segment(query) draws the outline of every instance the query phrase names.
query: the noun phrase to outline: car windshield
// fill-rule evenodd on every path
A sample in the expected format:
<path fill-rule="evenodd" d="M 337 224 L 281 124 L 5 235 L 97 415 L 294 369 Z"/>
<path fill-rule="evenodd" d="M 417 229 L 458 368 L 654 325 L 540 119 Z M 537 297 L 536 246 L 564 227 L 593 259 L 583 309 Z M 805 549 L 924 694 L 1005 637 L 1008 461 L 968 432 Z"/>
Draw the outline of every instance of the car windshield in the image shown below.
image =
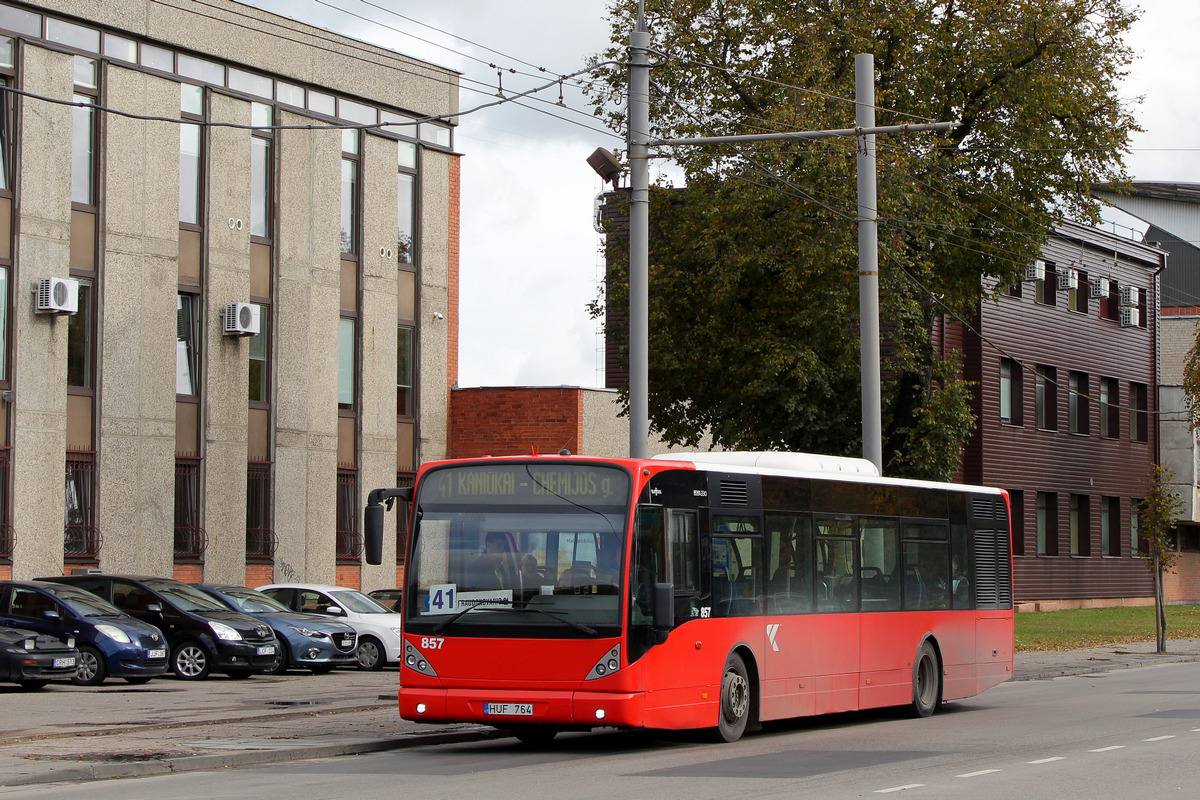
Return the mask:
<path fill-rule="evenodd" d="M 54 595 L 72 611 L 82 617 L 94 617 L 123 615 L 124 613 L 106 601 L 90 592 L 67 586 L 62 585 L 51 587 L 47 587 L 47 591 Z"/>
<path fill-rule="evenodd" d="M 409 568 L 407 622 L 434 623 L 439 632 L 453 624 L 455 633 L 480 625 L 561 630 L 565 634 L 620 624 L 621 572 L 630 499 L 630 478 L 623 469 L 599 465 L 546 463 L 541 461 L 524 464 L 463 464 L 430 471 L 423 479 L 415 499 L 414 553 Z"/>
<path fill-rule="evenodd" d="M 352 612 L 364 614 L 387 613 L 393 613 L 368 596 L 356 591 L 343 590 L 331 592 L 331 596 L 339 603 Z"/>
<path fill-rule="evenodd" d="M 200 590 L 185 584 L 167 580 L 156 579 L 145 581 L 145 585 L 149 588 L 172 601 L 182 611 L 228 611 L 226 607 L 217 600 L 207 595 Z"/>
<path fill-rule="evenodd" d="M 273 598 L 260 592 L 247 589 L 241 590 L 222 590 L 222 594 L 234 602 L 241 611 L 248 613 L 267 613 L 290 612 L 291 610 Z"/>

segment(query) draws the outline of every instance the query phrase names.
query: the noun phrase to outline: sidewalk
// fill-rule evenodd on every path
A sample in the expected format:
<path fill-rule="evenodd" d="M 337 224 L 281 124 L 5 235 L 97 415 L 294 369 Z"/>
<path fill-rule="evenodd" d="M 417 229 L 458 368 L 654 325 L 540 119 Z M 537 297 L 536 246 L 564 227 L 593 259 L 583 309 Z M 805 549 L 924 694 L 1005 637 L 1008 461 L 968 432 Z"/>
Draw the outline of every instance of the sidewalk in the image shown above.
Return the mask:
<path fill-rule="evenodd" d="M 132 686 L 112 679 L 96 689 L 55 683 L 40 692 L 25 692 L 14 686 L 0 685 L 0 786 L 130 777 L 297 760 L 502 736 L 498 731 L 478 725 L 420 725 L 399 719 L 396 708 L 397 673 L 339 670 L 321 677 L 299 672 L 237 680 L 218 675 L 197 684 L 161 678 L 143 686 Z M 1015 680 L 1034 680 L 1177 662 L 1200 661 L 1200 639 L 1169 641 L 1167 654 L 1157 655 L 1153 643 L 1102 646 L 1073 651 L 1020 653 L 1016 656 Z"/>

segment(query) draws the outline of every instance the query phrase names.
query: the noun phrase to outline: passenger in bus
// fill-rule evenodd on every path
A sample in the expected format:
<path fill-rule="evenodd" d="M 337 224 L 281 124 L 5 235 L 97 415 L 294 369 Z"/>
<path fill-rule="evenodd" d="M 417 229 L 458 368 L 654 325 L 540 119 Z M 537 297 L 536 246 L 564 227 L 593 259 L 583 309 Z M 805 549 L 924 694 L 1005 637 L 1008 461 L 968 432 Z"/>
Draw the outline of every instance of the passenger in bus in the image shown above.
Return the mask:
<path fill-rule="evenodd" d="M 545 582 L 539 572 L 537 558 L 531 554 L 526 554 L 521 557 L 520 562 L 519 578 L 521 583 L 521 587 L 525 592 L 536 591 L 540 591 L 540 585 Z"/>
<path fill-rule="evenodd" d="M 964 608 L 970 606 L 970 596 L 969 581 L 967 577 L 960 567 L 958 555 L 952 557 L 952 588 L 955 608 Z"/>

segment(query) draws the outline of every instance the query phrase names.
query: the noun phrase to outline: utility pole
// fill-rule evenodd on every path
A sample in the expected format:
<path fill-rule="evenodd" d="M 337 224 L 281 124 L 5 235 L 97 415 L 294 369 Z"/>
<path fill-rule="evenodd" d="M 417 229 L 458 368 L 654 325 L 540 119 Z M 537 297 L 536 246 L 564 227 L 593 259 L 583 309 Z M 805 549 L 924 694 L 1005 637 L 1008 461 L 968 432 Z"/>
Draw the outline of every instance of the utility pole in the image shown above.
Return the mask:
<path fill-rule="evenodd" d="M 629 281 L 630 309 L 629 376 L 630 457 L 646 457 L 648 450 L 648 265 L 649 147 L 753 142 L 794 139 L 810 140 L 852 136 L 859 138 L 857 162 L 861 368 L 863 457 L 871 461 L 882 472 L 882 416 L 881 412 L 876 171 L 875 135 L 951 129 L 959 123 L 947 122 L 875 127 L 873 55 L 861 54 L 855 56 L 856 118 L 854 128 L 815 131 L 649 140 L 649 35 L 640 2 L 636 29 L 630 34 L 629 139 L 631 182 Z"/>
<path fill-rule="evenodd" d="M 639 2 L 638 15 L 634 31 L 630 35 L 630 55 L 628 121 L 631 196 L 629 229 L 630 243 L 629 274 L 629 390 L 630 458 L 645 458 L 648 454 L 649 423 L 648 418 L 648 306 L 649 134 L 649 54 L 650 36 L 646 25 L 643 2 Z"/>

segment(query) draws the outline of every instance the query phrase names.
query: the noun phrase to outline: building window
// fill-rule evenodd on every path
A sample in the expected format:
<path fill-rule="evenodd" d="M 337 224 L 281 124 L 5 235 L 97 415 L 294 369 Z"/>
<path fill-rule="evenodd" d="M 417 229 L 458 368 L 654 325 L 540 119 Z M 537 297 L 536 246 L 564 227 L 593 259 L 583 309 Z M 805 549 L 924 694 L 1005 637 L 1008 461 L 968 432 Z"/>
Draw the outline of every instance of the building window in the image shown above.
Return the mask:
<path fill-rule="evenodd" d="M 68 560 L 92 561 L 98 558 L 103 539 L 95 523 L 95 505 L 96 475 L 94 453 L 68 451 L 66 459 L 64 554 Z"/>
<path fill-rule="evenodd" d="M 1037 492 L 1037 554 L 1051 556 L 1058 554 L 1057 532 L 1057 493 Z"/>
<path fill-rule="evenodd" d="M 1089 379 L 1086 373 L 1072 371 L 1069 373 L 1068 392 L 1069 432 L 1076 434 L 1088 434 L 1090 430 Z"/>
<path fill-rule="evenodd" d="M 1024 528 L 1025 511 L 1024 506 L 1024 494 L 1022 490 L 1009 490 L 1010 510 L 1010 519 L 1013 555 L 1021 556 L 1025 555 Z"/>
<path fill-rule="evenodd" d="M 1130 554 L 1137 555 L 1141 549 L 1140 532 L 1140 514 L 1142 499 L 1131 499 L 1129 520 L 1130 524 Z"/>
<path fill-rule="evenodd" d="M 398 218 L 397 241 L 397 263 L 402 264 L 412 264 L 414 257 L 415 203 L 415 175 L 399 172 L 397 176 L 397 210 Z"/>
<path fill-rule="evenodd" d="M 353 409 L 355 403 L 356 387 L 355 355 L 356 319 L 342 317 L 339 322 L 338 375 L 338 402 L 340 407 Z"/>
<path fill-rule="evenodd" d="M 1055 368 L 1043 365 L 1037 365 L 1035 373 L 1035 398 L 1036 420 L 1037 428 L 1045 430 L 1057 430 L 1057 372 Z"/>
<path fill-rule="evenodd" d="M 1076 287 L 1068 290 L 1067 295 L 1067 304 L 1070 311 L 1086 314 L 1089 310 L 1089 299 L 1090 287 L 1088 281 L 1088 273 L 1083 270 L 1076 270 L 1077 278 Z"/>
<path fill-rule="evenodd" d="M 269 398 L 269 307 L 259 304 L 260 334 L 249 337 L 249 380 L 248 384 L 249 392 L 248 398 L 250 402 L 267 403 Z"/>
<path fill-rule="evenodd" d="M 413 331 L 410 327 L 398 326 L 397 359 L 397 416 L 413 417 L 413 394 L 412 345 Z"/>
<path fill-rule="evenodd" d="M 176 389 L 177 395 L 194 396 L 199 395 L 199 344 L 200 338 L 199 315 L 199 296 L 191 294 L 177 293 L 177 358 Z"/>
<path fill-rule="evenodd" d="M 79 280 L 78 303 L 78 312 L 69 317 L 67 341 L 67 382 L 69 387 L 84 388 L 92 388 L 92 365 L 93 361 L 92 340 L 92 282 L 88 280 Z"/>
<path fill-rule="evenodd" d="M 1056 266 L 1051 262 L 1045 262 L 1044 279 L 1035 282 L 1035 299 L 1037 303 L 1052 306 L 1056 306 L 1058 280 Z"/>
<path fill-rule="evenodd" d="M 1148 442 L 1149 415 L 1148 410 L 1148 389 L 1146 384 L 1130 382 L 1130 404 L 1131 408 L 1130 431 L 1130 437 L 1132 441 L 1143 442 Z"/>
<path fill-rule="evenodd" d="M 186 224 L 199 225 L 201 220 L 200 204 L 201 186 L 201 158 L 202 126 L 194 124 L 180 124 L 179 128 L 180 144 L 179 179 L 179 222 Z"/>
<path fill-rule="evenodd" d="M 1099 315 L 1102 319 L 1115 320 L 1119 320 L 1120 298 L 1119 287 L 1118 282 L 1114 279 L 1110 279 L 1108 296 L 1100 299 L 1099 308 Z"/>
<path fill-rule="evenodd" d="M 73 102 L 85 105 L 72 108 L 73 127 L 72 146 L 71 195 L 72 202 L 84 205 L 95 205 L 95 193 L 95 109 L 91 107 L 95 101 L 93 97 L 76 93 L 73 97 Z"/>
<path fill-rule="evenodd" d="M 1099 387 L 1100 435 L 1106 438 L 1115 438 L 1119 436 L 1120 425 L 1119 408 L 1119 385 L 1117 379 L 1107 378 L 1101 378 Z"/>
<path fill-rule="evenodd" d="M 1021 365 L 1017 361 L 1003 357 L 1000 361 L 1000 418 L 1002 422 L 1014 425 L 1023 425 L 1022 412 L 1022 376 Z"/>
<path fill-rule="evenodd" d="M 1107 556 L 1120 556 L 1120 517 L 1119 513 L 1120 507 L 1119 498 L 1106 496 L 1101 498 L 1101 549 L 1103 554 Z"/>
<path fill-rule="evenodd" d="M 1069 517 L 1070 551 L 1072 556 L 1090 556 L 1090 500 L 1089 496 L 1072 494 L 1069 501 Z"/>
<path fill-rule="evenodd" d="M 341 165 L 341 253 L 351 255 L 357 253 L 358 173 L 358 131 L 346 129 L 343 133 L 343 157 Z"/>

